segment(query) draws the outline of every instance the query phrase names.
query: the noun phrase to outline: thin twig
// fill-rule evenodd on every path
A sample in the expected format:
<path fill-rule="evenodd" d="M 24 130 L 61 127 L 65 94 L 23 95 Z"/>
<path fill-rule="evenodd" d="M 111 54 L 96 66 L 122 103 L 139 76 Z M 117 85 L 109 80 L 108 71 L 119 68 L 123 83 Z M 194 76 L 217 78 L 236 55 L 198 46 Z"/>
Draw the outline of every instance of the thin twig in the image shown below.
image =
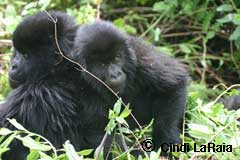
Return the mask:
<path fill-rule="evenodd" d="M 125 152 L 128 151 L 128 146 L 127 148 L 126 142 L 123 135 L 121 128 L 120 130 L 121 127 L 119 123 L 118 125 L 120 134 L 122 143 L 123 145 L 123 149 L 124 147 Z M 127 159 L 130 160 L 131 160 L 131 158 L 129 152 L 127 152 Z"/>
<path fill-rule="evenodd" d="M 230 2 L 231 2 L 233 7 L 236 12 L 238 12 L 239 11 L 236 5 L 233 0 L 230 0 Z"/>
<path fill-rule="evenodd" d="M 127 106 L 121 99 L 116 92 L 112 91 L 114 90 L 112 89 L 105 83 L 99 78 L 90 72 L 86 69 L 79 63 L 75 61 L 64 55 L 62 51 L 61 50 L 60 46 L 58 42 L 57 31 L 57 20 L 56 20 L 46 11 L 45 11 L 51 19 L 53 21 L 55 30 L 55 41 L 60 54 L 61 54 L 61 56 L 72 63 L 78 66 L 79 68 L 80 66 L 80 70 L 77 68 L 76 67 L 77 70 L 85 72 L 94 78 L 102 84 L 112 93 L 119 99 L 120 99 L 121 103 L 123 104 L 126 109 L 127 107 Z M 139 124 L 137 120 L 134 116 L 130 111 L 131 110 L 128 110 L 130 114 L 140 129 L 142 129 L 141 125 Z"/>
<path fill-rule="evenodd" d="M 202 42 L 203 40 L 202 44 L 203 42 L 203 55 L 202 60 L 203 70 L 201 80 L 201 84 L 205 84 L 205 79 L 207 67 L 206 58 L 207 49 L 205 39 L 203 38 Z"/>
<path fill-rule="evenodd" d="M 191 35 L 202 34 L 202 31 L 193 31 L 191 32 L 186 32 L 174 33 L 164 34 L 160 37 L 165 38 L 173 37 L 186 36 Z"/>
<path fill-rule="evenodd" d="M 98 160 L 101 152 L 105 143 L 106 140 L 108 136 L 108 134 L 106 131 L 99 146 L 96 148 L 95 155 L 96 160 Z"/>
<path fill-rule="evenodd" d="M 156 26 L 165 15 L 163 14 L 160 16 L 159 17 L 154 23 L 150 25 L 146 31 L 140 35 L 140 38 L 144 37 L 144 36 Z"/>
<path fill-rule="evenodd" d="M 227 91 L 231 90 L 233 88 L 240 87 L 240 84 L 236 84 L 232 85 L 229 87 L 218 96 L 213 103 L 214 103 L 214 104 L 218 102 L 218 101 L 223 95 L 227 93 Z"/>
<path fill-rule="evenodd" d="M 108 11 L 108 14 L 125 13 L 130 11 L 137 12 L 152 12 L 152 10 L 153 12 L 152 7 L 126 7 L 122 8 L 112 9 Z"/>
<path fill-rule="evenodd" d="M 225 81 L 212 70 L 208 70 L 206 71 L 213 75 L 216 80 L 220 83 L 227 83 Z"/>
<path fill-rule="evenodd" d="M 233 44 L 232 40 L 231 42 L 230 40 L 230 53 L 231 59 L 233 63 L 236 68 L 236 72 L 238 73 L 238 76 L 240 76 L 240 67 L 237 63 L 234 57 Z"/>
<path fill-rule="evenodd" d="M 97 15 L 96 17 L 99 21 L 101 13 L 100 9 L 101 5 L 101 1 L 99 1 L 99 3 L 97 5 Z"/>

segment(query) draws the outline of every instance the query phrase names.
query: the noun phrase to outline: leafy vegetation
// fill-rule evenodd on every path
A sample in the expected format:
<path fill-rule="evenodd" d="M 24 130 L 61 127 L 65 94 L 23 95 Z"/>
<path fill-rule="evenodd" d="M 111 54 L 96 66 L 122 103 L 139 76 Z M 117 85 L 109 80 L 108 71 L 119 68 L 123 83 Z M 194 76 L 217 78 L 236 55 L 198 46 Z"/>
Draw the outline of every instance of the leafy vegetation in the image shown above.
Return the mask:
<path fill-rule="evenodd" d="M 235 93 L 235 90 L 230 90 L 227 86 L 239 83 L 240 75 L 240 1 L 236 0 L 224 0 L 220 1 L 208 0 L 162 0 L 157 2 L 153 0 L 140 0 L 128 1 L 118 0 L 114 1 L 106 0 L 83 0 L 79 1 L 75 0 L 36 0 L 32 1 L 28 0 L 0 0 L 0 100 L 4 100 L 10 90 L 7 73 L 9 60 L 11 55 L 11 36 L 16 26 L 25 15 L 32 14 L 44 9 L 51 10 L 51 9 L 62 10 L 74 16 L 79 24 L 90 22 L 100 15 L 102 19 L 110 20 L 121 29 L 131 34 L 145 39 L 147 43 L 152 43 L 161 51 L 165 52 L 185 63 L 191 73 L 193 81 L 189 87 L 189 94 L 185 117 L 185 129 L 182 135 L 184 142 L 190 145 L 190 152 L 175 152 L 174 155 L 179 159 L 239 159 L 240 155 L 240 123 L 238 120 L 240 117 L 240 110 L 235 111 L 224 108 L 223 104 L 217 103 L 218 97 L 224 94 L 230 95 Z M 30 132 L 14 120 L 9 121 L 19 130 L 15 131 L 4 128 L 0 129 L 0 155 L 8 150 L 8 146 L 14 138 L 22 141 L 25 146 L 30 148 L 31 152 L 28 156 L 28 160 L 42 159 L 46 160 L 85 159 L 93 150 L 76 151 L 69 141 L 66 142 L 61 150 L 56 150 L 49 141 L 40 135 Z M 117 133 L 123 135 L 132 134 L 134 139 L 141 139 L 151 131 L 151 123 L 141 130 L 130 130 L 125 118 L 130 115 L 130 109 L 124 109 L 120 99 L 109 113 L 109 122 L 106 128 L 107 134 Z M 194 152 L 194 144 L 198 148 L 202 145 L 212 143 L 220 145 L 224 144 L 233 146 L 232 152 Z M 134 156 L 120 150 L 117 146 L 113 148 L 113 153 L 120 159 L 130 159 Z M 139 159 L 158 159 L 160 151 L 150 153 L 140 157 Z M 126 136 L 123 137 L 127 140 L 132 140 Z M 49 154 L 45 151 L 52 151 L 53 154 Z M 101 151 L 99 159 L 103 159 Z M 118 130 L 115 130 L 116 126 L 120 126 Z M 122 107 L 123 112 L 120 111 Z"/>

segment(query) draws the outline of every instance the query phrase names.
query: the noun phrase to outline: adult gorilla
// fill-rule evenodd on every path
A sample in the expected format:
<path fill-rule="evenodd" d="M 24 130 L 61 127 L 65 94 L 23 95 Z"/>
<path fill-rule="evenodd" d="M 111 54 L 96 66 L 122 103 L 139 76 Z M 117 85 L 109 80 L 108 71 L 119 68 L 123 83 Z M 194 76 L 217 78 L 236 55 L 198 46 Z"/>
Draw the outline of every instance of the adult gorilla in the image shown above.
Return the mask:
<path fill-rule="evenodd" d="M 130 102 L 133 114 L 142 126 L 148 124 L 154 117 L 153 132 L 153 139 L 157 149 L 159 148 L 162 143 L 181 143 L 180 136 L 182 125 L 182 120 L 184 113 L 184 109 L 186 101 L 186 88 L 188 79 L 188 75 L 182 64 L 174 59 L 155 50 L 154 47 L 146 45 L 141 40 L 127 35 L 121 32 L 109 22 L 99 21 L 93 24 L 80 27 L 77 33 L 72 54 L 72 58 L 77 61 L 89 71 L 101 79 L 122 97 L 124 102 Z M 86 129 L 87 135 L 92 137 L 94 140 L 105 127 L 108 115 L 108 106 L 113 106 L 115 100 L 112 95 L 112 93 L 107 90 L 105 86 L 100 83 L 94 78 L 83 72 L 82 77 L 89 86 L 85 91 L 89 96 L 83 99 L 88 105 L 81 115 L 82 122 Z M 130 118 L 128 122 L 132 128 L 137 127 L 136 123 Z M 89 93 L 88 90 L 95 90 L 95 93 Z M 100 143 L 96 139 L 94 143 Z M 89 112 L 90 108 L 92 112 Z M 106 101 L 108 105 L 106 106 Z"/>
<path fill-rule="evenodd" d="M 5 103 L 1 104 L 0 113 L 0 117 L 1 127 L 5 127 L 14 129 L 12 125 L 5 118 L 14 118 L 30 131 L 40 134 L 47 138 L 56 148 L 60 148 L 65 141 L 70 140 L 78 149 L 81 143 L 80 128 L 80 123 L 78 111 L 78 103 L 76 100 L 79 94 L 76 90 L 76 84 L 74 77 L 78 77 L 79 71 L 75 70 L 71 63 L 66 60 L 59 54 L 59 50 L 56 44 L 55 37 L 55 31 L 54 24 L 49 15 L 43 12 L 41 12 L 31 16 L 26 17 L 17 27 L 13 35 L 14 54 L 11 60 L 11 69 L 9 72 L 10 85 L 14 88 L 7 98 Z M 70 53 L 72 48 L 77 27 L 73 18 L 63 13 L 53 11 L 48 13 L 57 21 L 57 35 L 59 46 L 64 54 Z M 4 155 L 4 159 L 9 160 L 14 160 L 25 159 L 29 149 L 23 147 L 19 142 L 15 141 L 10 147 L 11 150 Z"/>

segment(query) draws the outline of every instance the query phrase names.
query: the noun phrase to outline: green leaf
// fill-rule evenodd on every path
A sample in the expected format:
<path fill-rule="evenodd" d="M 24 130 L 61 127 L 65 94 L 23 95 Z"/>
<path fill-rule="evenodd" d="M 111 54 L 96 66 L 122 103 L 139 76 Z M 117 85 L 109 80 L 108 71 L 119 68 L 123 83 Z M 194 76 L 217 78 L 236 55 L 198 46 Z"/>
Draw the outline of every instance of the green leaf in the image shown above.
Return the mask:
<path fill-rule="evenodd" d="M 52 158 L 48 155 L 46 153 L 42 152 L 39 151 L 40 157 L 41 158 L 37 160 L 53 160 L 53 158 Z"/>
<path fill-rule="evenodd" d="M 240 147 L 240 136 L 239 138 L 240 135 L 236 136 L 235 136 L 230 139 L 230 145 L 234 146 L 232 147 L 235 148 Z"/>
<path fill-rule="evenodd" d="M 216 33 L 212 31 L 208 32 L 207 33 L 206 39 L 207 38 L 208 39 L 212 39 L 215 35 Z"/>
<path fill-rule="evenodd" d="M 116 114 L 116 115 L 120 115 L 119 114 L 121 110 L 121 104 L 122 106 L 121 101 L 121 99 L 119 99 L 114 105 L 114 110 Z"/>
<path fill-rule="evenodd" d="M 21 124 L 16 121 L 16 119 L 8 119 L 9 122 L 15 127 L 19 130 L 22 130 L 27 131 Z"/>
<path fill-rule="evenodd" d="M 113 21 L 114 25 L 115 25 L 121 30 L 131 34 L 136 34 L 137 31 L 136 28 L 130 25 L 126 24 L 125 20 L 123 18 L 119 18 Z"/>
<path fill-rule="evenodd" d="M 157 50 L 161 52 L 170 56 L 173 56 L 173 48 L 166 46 L 162 47 L 164 46 L 162 46 L 156 47 Z"/>
<path fill-rule="evenodd" d="M 7 5 L 7 7 L 5 9 L 5 13 L 7 16 L 8 17 L 15 17 L 17 13 L 16 14 L 16 10 L 14 6 L 12 5 Z"/>
<path fill-rule="evenodd" d="M 233 21 L 235 14 L 234 14 L 231 13 L 227 15 L 222 18 L 218 19 L 217 21 L 220 23 L 228 23 Z"/>
<path fill-rule="evenodd" d="M 100 156 L 99 154 L 98 160 L 104 160 L 104 150 L 103 152 L 104 148 L 103 147 L 100 151 Z M 99 152 L 99 148 L 97 148 L 94 153 L 94 160 L 98 159 L 96 158 L 96 154 L 97 156 L 96 152 Z"/>
<path fill-rule="evenodd" d="M 120 18 L 117 19 L 116 18 L 113 22 L 115 26 L 116 24 L 116 26 L 121 28 L 122 27 L 126 24 L 125 23 L 124 19 Z"/>
<path fill-rule="evenodd" d="M 150 153 L 150 158 L 151 160 L 155 160 L 159 159 L 159 156 L 161 155 L 157 154 L 158 153 L 153 151 L 151 152 Z"/>
<path fill-rule="evenodd" d="M 83 156 L 85 156 L 90 155 L 93 151 L 93 149 L 86 149 L 84 150 L 83 150 L 79 152 L 78 153 Z"/>
<path fill-rule="evenodd" d="M 10 134 L 14 132 L 15 131 L 12 131 L 6 128 L 1 128 L 0 131 L 0 135 L 4 135 L 5 136 Z"/>
<path fill-rule="evenodd" d="M 39 158 L 39 154 L 38 151 L 34 150 L 30 150 L 30 152 L 27 157 L 27 160 L 37 160 Z"/>
<path fill-rule="evenodd" d="M 120 123 L 121 124 L 126 124 L 124 125 L 128 126 L 128 124 L 124 119 L 120 117 L 116 117 L 116 121 Z"/>
<path fill-rule="evenodd" d="M 115 116 L 114 111 L 110 109 L 109 112 L 108 119 L 112 119 L 116 117 Z"/>
<path fill-rule="evenodd" d="M 38 5 L 41 6 L 41 10 L 45 10 L 49 5 L 51 1 L 52 0 L 39 0 Z"/>
<path fill-rule="evenodd" d="M 228 39 L 232 40 L 236 40 L 239 36 L 240 38 L 240 26 L 238 26 L 230 36 L 231 37 Z"/>
<path fill-rule="evenodd" d="M 232 5 L 228 4 L 224 4 L 220 6 L 216 9 L 218 12 L 229 12 L 233 10 L 233 9 Z"/>
<path fill-rule="evenodd" d="M 132 34 L 136 34 L 137 31 L 136 28 L 130 25 L 126 24 L 123 28 L 127 33 Z"/>
<path fill-rule="evenodd" d="M 115 120 L 113 119 L 111 119 L 108 123 L 108 124 L 105 130 L 106 130 L 108 134 L 112 134 L 111 133 L 114 129 L 116 126 Z"/>
<path fill-rule="evenodd" d="M 80 158 L 77 153 L 75 149 L 72 144 L 71 145 L 69 141 L 66 141 L 64 145 L 64 148 L 66 152 L 66 154 L 69 160 L 76 160 L 80 159 Z"/>
<path fill-rule="evenodd" d="M 4 148 L 8 147 L 11 142 L 12 142 L 16 135 L 16 133 L 15 133 L 11 135 L 7 137 L 7 138 L 4 142 L 0 144 L 0 148 Z"/>
<path fill-rule="evenodd" d="M 237 46 L 238 51 L 240 48 L 240 37 L 239 37 L 234 41 L 236 48 Z M 239 57 L 239 61 L 240 59 L 240 54 L 238 53 L 239 56 L 237 56 L 237 54 L 234 55 L 237 57 Z"/>
<path fill-rule="evenodd" d="M 0 156 L 4 153 L 10 149 L 11 148 L 0 148 Z"/>
<path fill-rule="evenodd" d="M 130 108 L 129 110 L 129 106 L 128 104 L 122 112 L 121 111 L 120 117 L 124 119 L 125 118 L 129 116 L 131 112 Z"/>
<path fill-rule="evenodd" d="M 132 133 L 130 129 L 123 127 L 119 127 L 121 128 L 117 128 L 123 133 L 130 134 Z"/>
<path fill-rule="evenodd" d="M 169 10 L 170 6 L 170 5 L 164 2 L 158 2 L 154 4 L 153 7 L 153 11 L 161 12 L 165 10 Z"/>
<path fill-rule="evenodd" d="M 159 38 L 161 33 L 161 29 L 160 28 L 156 28 L 154 34 L 154 41 L 157 41 L 155 42 L 159 41 Z"/>
<path fill-rule="evenodd" d="M 152 119 L 149 124 L 145 127 L 144 128 L 144 129 L 148 129 L 151 128 L 154 122 L 154 119 Z"/>
<path fill-rule="evenodd" d="M 209 139 L 213 133 L 212 127 L 211 129 L 209 126 L 208 126 L 200 124 L 193 123 L 189 123 L 191 124 L 188 124 L 188 126 L 190 130 L 189 132 L 191 136 L 196 137 L 194 138 L 198 138 Z"/>
<path fill-rule="evenodd" d="M 213 18 L 215 14 L 213 13 L 215 12 L 208 12 L 204 15 L 206 15 L 203 20 L 202 27 L 203 32 L 208 32 L 209 27 L 211 23 L 211 21 Z"/>
<path fill-rule="evenodd" d="M 236 25 L 240 25 L 240 14 L 235 14 L 235 15 L 233 19 L 233 23 Z"/>
<path fill-rule="evenodd" d="M 190 48 L 189 49 L 188 45 L 184 44 L 180 44 L 179 46 L 182 52 L 187 53 L 185 54 L 190 54 L 192 52 Z"/>
<path fill-rule="evenodd" d="M 219 115 L 220 117 L 222 113 L 223 117 L 224 115 L 223 116 L 224 113 L 224 108 L 223 104 L 218 103 L 216 104 L 212 107 L 211 114 L 209 115 L 216 117 Z"/>
<path fill-rule="evenodd" d="M 239 91 L 236 89 L 232 89 L 229 93 L 228 91 L 228 95 L 231 96 L 235 95 L 239 95 Z"/>
<path fill-rule="evenodd" d="M 35 141 L 35 140 L 28 136 L 23 137 L 17 136 L 16 137 L 16 138 L 22 141 L 23 145 L 33 150 L 43 151 L 47 151 L 51 150 L 51 147 L 47 145 L 43 144 L 40 142 Z"/>

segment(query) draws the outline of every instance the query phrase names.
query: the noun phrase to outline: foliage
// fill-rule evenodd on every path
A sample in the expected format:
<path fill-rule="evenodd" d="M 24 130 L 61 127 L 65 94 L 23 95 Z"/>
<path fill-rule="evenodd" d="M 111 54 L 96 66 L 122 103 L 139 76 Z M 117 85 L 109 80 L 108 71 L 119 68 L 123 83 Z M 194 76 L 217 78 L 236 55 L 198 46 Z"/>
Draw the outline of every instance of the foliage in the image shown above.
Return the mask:
<path fill-rule="evenodd" d="M 158 50 L 165 52 L 177 58 L 186 64 L 190 70 L 193 81 L 189 88 L 189 94 L 185 120 L 186 125 L 184 134 L 182 136 L 185 142 L 190 144 L 192 150 L 194 143 L 198 146 L 211 142 L 218 144 L 230 144 L 234 146 L 233 153 L 221 152 L 198 153 L 191 151 L 186 153 L 178 152 L 173 154 L 180 159 L 239 159 L 240 155 L 240 125 L 238 120 L 240 115 L 240 110 L 232 111 L 225 109 L 223 105 L 215 102 L 217 96 L 222 93 L 223 88 L 212 87 L 220 83 L 228 86 L 239 82 L 240 76 L 240 1 L 236 0 L 224 0 L 220 1 L 204 0 L 162 0 L 158 1 L 152 0 L 140 0 L 128 1 L 118 0 L 114 1 L 106 0 L 36 0 L 32 1 L 28 0 L 0 0 L 0 101 L 6 97 L 10 90 L 7 73 L 11 50 L 11 36 L 16 26 L 24 16 L 43 10 L 52 10 L 50 9 L 62 10 L 74 16 L 79 24 L 88 23 L 94 21 L 99 14 L 101 18 L 109 20 L 122 30 L 128 33 L 145 39 L 147 43 L 154 44 Z M 80 159 L 85 159 L 93 150 L 76 151 L 72 145 L 68 141 L 63 145 L 63 149 L 57 150 L 43 137 L 34 133 L 29 132 L 14 120 L 9 120 L 19 130 L 15 131 L 4 128 L 0 129 L 0 155 L 8 150 L 8 146 L 14 138 L 23 142 L 31 151 L 28 156 L 28 160 L 41 159 L 51 160 Z M 141 130 L 137 129 L 133 131 L 129 129 L 125 118 L 131 115 L 130 107 L 122 104 L 120 99 L 109 112 L 109 122 L 105 129 L 108 134 L 118 134 L 123 135 L 126 141 L 140 140 L 146 135 L 148 136 L 151 129 L 152 122 L 147 126 Z M 113 147 L 113 152 L 121 159 L 134 158 L 130 155 L 126 154 L 117 147 Z M 152 152 L 139 158 L 140 159 L 149 159 L 154 160 L 159 156 L 159 152 Z M 45 153 L 50 150 L 61 155 Z M 127 136 L 129 134 L 134 136 L 133 140 Z M 128 149 L 133 149 L 136 145 Z M 226 93 L 234 93 L 235 91 Z"/>
<path fill-rule="evenodd" d="M 74 148 L 70 143 L 71 142 L 67 141 L 63 145 L 63 150 L 62 148 L 61 152 L 64 152 L 59 155 L 57 155 L 58 149 L 57 151 L 53 145 L 45 138 L 40 135 L 31 132 L 27 130 L 20 124 L 14 119 L 11 119 L 10 122 L 14 127 L 16 127 L 17 131 L 10 130 L 6 128 L 1 128 L 0 131 L 0 135 L 2 135 L 0 141 L 1 142 L 0 147 L 0 156 L 5 152 L 9 150 L 8 145 L 15 139 L 20 140 L 23 144 L 26 147 L 30 149 L 30 152 L 27 158 L 27 160 L 43 159 L 46 160 L 72 160 L 83 159 L 83 157 L 88 155 L 93 151 L 91 150 L 85 150 L 78 152 L 76 152 Z M 46 151 L 52 151 L 53 153 L 52 155 L 48 155 L 47 156 Z"/>
<path fill-rule="evenodd" d="M 216 145 L 221 145 L 223 144 L 232 145 L 233 149 L 233 153 L 223 152 L 212 152 L 200 153 L 191 151 L 184 154 L 182 153 L 177 155 L 185 159 L 192 157 L 203 159 L 207 159 L 211 157 L 218 159 L 237 159 L 240 155 L 240 141 L 239 137 L 240 131 L 240 123 L 238 120 L 240 117 L 240 109 L 236 111 L 230 111 L 224 108 L 223 104 L 219 103 L 215 103 L 215 100 L 207 103 L 204 103 L 199 97 L 200 92 L 190 92 L 187 106 L 186 117 L 186 121 L 187 127 L 185 130 L 187 136 L 183 137 L 185 143 L 189 143 L 192 149 L 194 148 L 194 143 L 196 143 L 197 148 L 204 144 L 213 143 Z"/>

